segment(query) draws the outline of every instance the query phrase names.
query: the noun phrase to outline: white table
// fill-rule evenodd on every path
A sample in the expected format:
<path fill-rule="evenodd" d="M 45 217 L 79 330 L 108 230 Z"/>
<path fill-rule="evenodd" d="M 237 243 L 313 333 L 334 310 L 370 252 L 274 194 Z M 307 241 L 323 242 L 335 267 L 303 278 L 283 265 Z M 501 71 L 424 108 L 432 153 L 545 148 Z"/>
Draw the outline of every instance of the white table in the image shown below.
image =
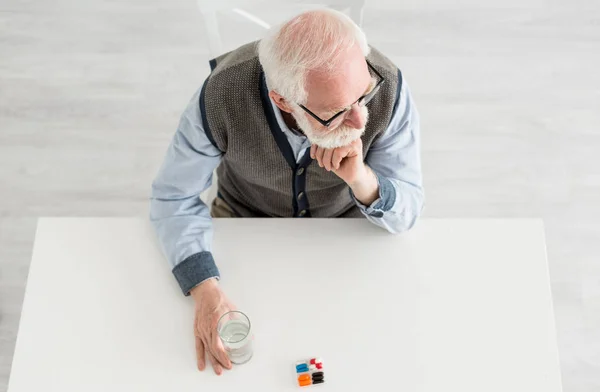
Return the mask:
<path fill-rule="evenodd" d="M 321 355 L 325 361 L 326 384 L 312 387 L 321 391 L 494 392 L 562 391 L 542 222 L 534 220 L 422 220 L 412 232 L 394 237 L 363 220 L 271 219 L 262 220 L 236 219 L 215 221 L 214 253 L 222 272 L 222 285 L 240 309 L 249 313 L 255 329 L 255 354 L 252 361 L 218 377 L 210 371 L 198 372 L 195 367 L 191 299 L 183 297 L 160 251 L 151 226 L 144 219 L 94 218 L 43 218 L 39 222 L 8 392 L 255 391 L 296 391 L 294 364 L 297 360 Z"/>

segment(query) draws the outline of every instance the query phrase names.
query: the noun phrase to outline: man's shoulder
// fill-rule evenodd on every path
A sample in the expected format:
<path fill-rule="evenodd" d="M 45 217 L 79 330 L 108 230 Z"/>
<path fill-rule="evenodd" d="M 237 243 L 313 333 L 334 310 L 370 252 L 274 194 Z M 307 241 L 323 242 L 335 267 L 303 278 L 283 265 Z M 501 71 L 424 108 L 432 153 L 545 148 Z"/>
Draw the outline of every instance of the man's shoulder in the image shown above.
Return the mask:
<path fill-rule="evenodd" d="M 370 50 L 367 59 L 380 71 L 385 72 L 387 77 L 396 78 L 399 72 L 399 67 L 395 63 L 395 62 L 385 55 L 380 51 L 373 46 L 369 46 Z"/>
<path fill-rule="evenodd" d="M 216 58 L 210 61 L 211 67 L 211 77 L 215 77 L 220 74 L 229 75 L 233 73 L 242 73 L 247 74 L 252 70 L 261 67 L 258 58 L 258 41 L 254 41 L 247 44 L 243 45 Z"/>

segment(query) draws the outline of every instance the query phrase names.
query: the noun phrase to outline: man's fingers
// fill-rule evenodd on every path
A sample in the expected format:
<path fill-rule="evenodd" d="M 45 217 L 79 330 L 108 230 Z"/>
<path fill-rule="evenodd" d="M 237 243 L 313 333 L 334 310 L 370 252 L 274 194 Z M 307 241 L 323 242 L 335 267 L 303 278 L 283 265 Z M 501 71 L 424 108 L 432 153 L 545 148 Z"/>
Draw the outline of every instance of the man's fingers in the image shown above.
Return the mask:
<path fill-rule="evenodd" d="M 231 369 L 232 365 L 230 360 L 227 355 L 218 334 L 214 334 L 212 340 L 211 351 L 215 358 L 219 361 L 221 365 L 227 369 Z"/>
<path fill-rule="evenodd" d="M 332 166 L 333 170 L 337 170 L 340 168 L 340 164 L 344 156 L 345 151 L 339 148 L 334 151 L 332 159 Z"/>
<path fill-rule="evenodd" d="M 197 336 L 195 336 L 196 355 L 197 357 L 197 366 L 200 371 L 204 370 L 206 365 L 205 352 L 205 348 L 203 343 L 201 339 Z"/>
<path fill-rule="evenodd" d="M 315 155 L 316 147 L 318 147 L 314 144 L 312 144 L 310 148 L 310 157 L 313 159 L 315 159 Z"/>
<path fill-rule="evenodd" d="M 323 162 L 323 156 L 325 152 L 325 149 L 321 147 L 318 147 L 315 154 L 316 156 L 320 167 L 324 167 Z"/>
<path fill-rule="evenodd" d="M 221 375 L 222 373 L 222 367 L 219 362 L 213 355 L 210 350 L 206 350 L 208 357 L 212 365 L 214 371 L 217 375 Z"/>
<path fill-rule="evenodd" d="M 334 150 L 335 149 L 327 149 L 324 154 L 323 157 L 323 162 L 324 166 L 328 171 L 332 170 L 332 158 Z"/>

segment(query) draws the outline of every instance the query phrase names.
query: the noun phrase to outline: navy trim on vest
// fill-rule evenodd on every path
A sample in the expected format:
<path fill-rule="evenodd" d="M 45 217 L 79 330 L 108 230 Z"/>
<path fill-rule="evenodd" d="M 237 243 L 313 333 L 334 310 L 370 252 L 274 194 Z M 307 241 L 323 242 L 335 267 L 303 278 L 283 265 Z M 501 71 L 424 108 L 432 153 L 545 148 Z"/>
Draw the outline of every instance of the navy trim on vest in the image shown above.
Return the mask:
<path fill-rule="evenodd" d="M 208 76 L 204 83 L 200 94 L 199 101 L 199 108 L 201 115 L 204 130 L 210 142 L 220 151 L 220 149 L 215 141 L 211 132 L 206 114 L 205 105 L 205 90 L 209 79 Z"/>
<path fill-rule="evenodd" d="M 277 144 L 279 149 L 290 167 L 292 171 L 292 183 L 293 197 L 292 201 L 294 213 L 294 217 L 311 217 L 308 200 L 308 196 L 306 193 L 306 179 L 307 169 L 313 160 L 310 156 L 310 152 L 306 152 L 300 163 L 297 163 L 292 149 L 285 135 L 278 124 L 268 93 L 268 89 L 264 72 L 261 72 L 260 79 L 260 92 L 263 108 L 272 134 Z M 304 194 L 302 198 L 298 199 L 300 193 Z"/>
<path fill-rule="evenodd" d="M 214 71 L 215 68 L 217 63 L 216 60 L 217 59 L 213 59 L 209 61 L 210 69 L 211 67 L 211 72 Z"/>
<path fill-rule="evenodd" d="M 295 170 L 297 165 L 292 148 L 290 146 L 285 135 L 279 126 L 269 97 L 264 72 L 261 72 L 260 79 L 260 91 L 264 112 L 266 117 L 272 134 L 281 152 L 292 170 Z"/>
<path fill-rule="evenodd" d="M 403 83 L 402 80 L 402 75 L 400 69 L 398 69 L 398 81 L 397 85 L 396 96 L 393 108 L 392 114 L 390 117 L 390 124 L 397 110 L 399 104 L 401 91 Z M 388 125 L 389 127 L 389 122 Z"/>
<path fill-rule="evenodd" d="M 308 166 L 310 165 L 313 160 L 310 156 L 310 151 L 307 150 L 301 160 L 297 168 L 292 174 L 293 191 L 294 195 L 293 198 L 294 216 L 299 216 L 300 212 L 305 211 L 305 215 L 300 217 L 311 217 L 310 207 L 309 205 L 308 196 L 306 192 L 306 178 Z M 303 194 L 302 198 L 298 198 L 301 192 Z M 298 172 L 301 168 L 303 173 Z"/>

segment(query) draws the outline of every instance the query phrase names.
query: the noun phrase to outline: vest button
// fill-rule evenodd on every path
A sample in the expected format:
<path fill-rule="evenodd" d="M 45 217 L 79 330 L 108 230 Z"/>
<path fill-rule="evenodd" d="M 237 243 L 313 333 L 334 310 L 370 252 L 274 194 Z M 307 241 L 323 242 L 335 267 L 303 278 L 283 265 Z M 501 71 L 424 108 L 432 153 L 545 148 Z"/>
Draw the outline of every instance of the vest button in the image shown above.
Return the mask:
<path fill-rule="evenodd" d="M 300 217 L 304 217 L 306 215 L 307 211 L 305 210 L 301 210 L 298 215 Z"/>
<path fill-rule="evenodd" d="M 304 192 L 300 192 L 297 197 L 298 200 L 302 200 L 303 199 L 305 195 Z"/>
<path fill-rule="evenodd" d="M 299 176 L 303 174 L 305 170 L 302 166 L 299 170 L 298 168 L 297 175 Z"/>

